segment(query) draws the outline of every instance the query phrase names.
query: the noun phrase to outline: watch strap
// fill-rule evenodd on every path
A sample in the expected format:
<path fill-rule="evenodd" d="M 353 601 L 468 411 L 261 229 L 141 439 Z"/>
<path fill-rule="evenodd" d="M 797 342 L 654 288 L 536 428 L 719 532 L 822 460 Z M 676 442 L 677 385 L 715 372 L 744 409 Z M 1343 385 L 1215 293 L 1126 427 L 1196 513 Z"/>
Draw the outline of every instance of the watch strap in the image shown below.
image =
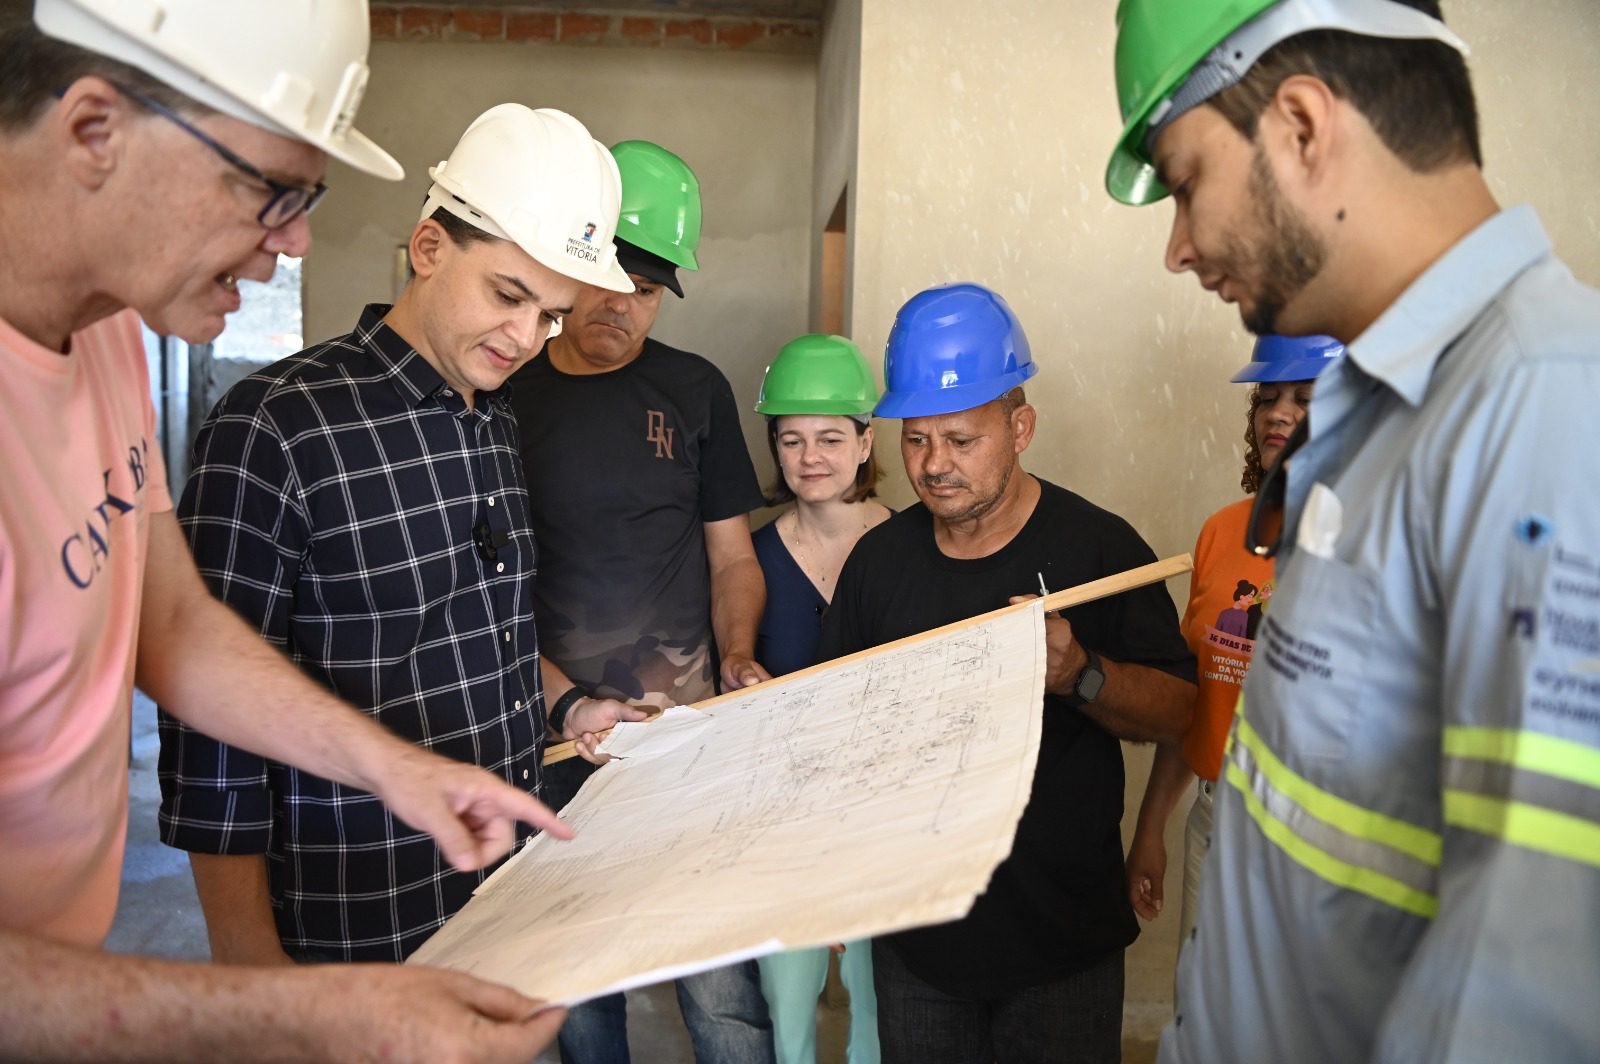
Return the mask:
<path fill-rule="evenodd" d="M 580 685 L 574 685 L 557 700 L 552 707 L 549 716 L 549 731 L 556 736 L 563 736 L 565 720 L 569 711 L 582 699 L 591 696 L 591 692 Z"/>
<path fill-rule="evenodd" d="M 1081 707 L 1091 703 L 1098 695 L 1103 687 L 1105 676 L 1100 657 L 1092 650 L 1085 646 L 1086 662 L 1074 680 L 1072 689 L 1066 697 L 1067 702 L 1074 707 Z M 1083 694 L 1085 679 L 1092 676 L 1097 677 L 1097 681 L 1088 695 Z"/>

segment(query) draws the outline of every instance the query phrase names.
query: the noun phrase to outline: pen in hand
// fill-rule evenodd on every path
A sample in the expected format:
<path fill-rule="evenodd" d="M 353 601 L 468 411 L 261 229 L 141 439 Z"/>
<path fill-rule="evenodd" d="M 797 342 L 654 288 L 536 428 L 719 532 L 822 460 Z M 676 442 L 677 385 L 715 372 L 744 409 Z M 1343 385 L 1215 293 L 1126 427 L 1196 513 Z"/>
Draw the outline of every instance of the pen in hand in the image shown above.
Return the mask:
<path fill-rule="evenodd" d="M 1036 572 L 1036 576 L 1038 580 L 1039 597 L 1043 599 L 1048 597 L 1050 593 L 1047 589 L 1047 587 L 1041 572 Z M 1060 610 L 1045 610 L 1046 617 L 1053 615 L 1060 616 Z"/>

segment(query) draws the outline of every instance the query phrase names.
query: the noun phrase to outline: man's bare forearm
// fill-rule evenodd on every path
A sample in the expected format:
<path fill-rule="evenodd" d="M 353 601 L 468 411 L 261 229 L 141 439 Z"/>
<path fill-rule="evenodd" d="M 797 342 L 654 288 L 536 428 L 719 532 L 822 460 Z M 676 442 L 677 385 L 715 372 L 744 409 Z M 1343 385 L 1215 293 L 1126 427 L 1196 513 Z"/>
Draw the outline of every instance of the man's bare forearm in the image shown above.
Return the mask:
<path fill-rule="evenodd" d="M 572 832 L 531 795 L 479 767 L 442 757 L 400 738 L 312 682 L 207 591 L 195 569 L 175 519 L 165 511 L 151 516 L 151 546 L 146 564 L 136 682 L 174 716 L 219 741 L 377 795 L 400 820 L 433 837 L 452 866 L 463 871 L 483 868 L 510 850 L 516 839 L 515 821 L 526 822 L 566 839 Z"/>
<path fill-rule="evenodd" d="M 1153 667 L 1121 663 L 1102 659 L 1102 666 L 1106 679 L 1099 696 L 1080 710 L 1119 738 L 1132 741 L 1175 741 L 1181 737 L 1192 719 L 1197 686 Z"/>
<path fill-rule="evenodd" d="M 764 577 L 754 551 L 747 514 L 706 524 L 704 528 L 710 573 L 713 632 L 721 661 L 721 679 L 724 690 L 740 688 L 769 679 L 770 675 L 755 659 L 755 641 L 767 598 Z"/>
<path fill-rule="evenodd" d="M 758 561 L 753 557 L 729 563 L 712 573 L 712 610 L 713 628 L 719 652 L 725 657 L 737 655 L 753 658 L 757 631 L 765 603 L 765 585 Z"/>
<path fill-rule="evenodd" d="M 152 514 L 150 556 L 147 563 L 137 665 L 137 684 L 177 718 L 218 740 L 364 790 L 373 790 L 386 755 L 404 743 L 306 677 L 225 605 L 211 595 L 200 580 L 175 519 L 170 513 Z"/>
<path fill-rule="evenodd" d="M 747 514 L 704 524 L 710 581 L 713 630 L 720 656 L 753 658 L 757 631 L 766 600 L 765 581 L 754 550 Z"/>
<path fill-rule="evenodd" d="M 565 1013 L 555 1010 L 533 1015 L 537 1003 L 514 991 L 457 973 L 416 966 L 370 965 L 322 965 L 257 968 L 190 964 L 108 954 L 0 929 L 0 1060 L 71 1062 L 167 1062 L 180 1060 L 241 1062 L 452 1061 L 524 1064 L 552 1040 Z"/>
<path fill-rule="evenodd" d="M 190 853 L 190 859 L 198 895 L 205 917 L 212 958 L 215 963 L 265 965 L 291 963 L 282 948 L 273 914 L 265 856 L 258 854 L 218 854 Z"/>
<path fill-rule="evenodd" d="M 1161 834 L 1177 805 L 1195 777 L 1183 756 L 1181 745 L 1175 741 L 1164 741 L 1157 744 L 1146 789 L 1137 816 L 1136 825 L 1138 831 L 1151 831 Z"/>
<path fill-rule="evenodd" d="M 280 976 L 257 969 L 220 968 L 108 954 L 47 941 L 20 933 L 0 931 L 0 1058 L 67 1061 L 121 1061 L 312 1059 L 315 1047 L 296 1044 L 294 1014 L 309 1011 L 305 995 L 316 993 L 311 980 L 290 984 L 288 969 Z"/>

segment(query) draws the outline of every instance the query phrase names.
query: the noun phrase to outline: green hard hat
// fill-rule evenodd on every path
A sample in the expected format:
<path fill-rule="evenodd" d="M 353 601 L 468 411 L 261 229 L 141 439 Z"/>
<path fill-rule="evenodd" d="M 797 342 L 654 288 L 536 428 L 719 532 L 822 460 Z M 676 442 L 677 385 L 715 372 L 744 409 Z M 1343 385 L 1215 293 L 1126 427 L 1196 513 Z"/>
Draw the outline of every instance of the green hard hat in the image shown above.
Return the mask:
<path fill-rule="evenodd" d="M 807 334 L 788 342 L 766 369 L 755 410 L 764 415 L 809 414 L 841 415 L 860 419 L 869 418 L 879 396 L 872 372 L 860 349 L 849 339 L 837 335 Z"/>
<path fill-rule="evenodd" d="M 1432 15 L 1404 3 L 1334 0 L 1121 0 L 1117 13 L 1116 76 L 1121 111 L 1126 124 L 1107 168 L 1106 186 L 1113 197 L 1133 205 L 1152 203 L 1168 194 L 1156 176 L 1149 150 L 1150 135 L 1243 78 L 1258 60 L 1276 44 L 1306 31 L 1333 30 L 1381 39 L 1437 41 L 1467 55 L 1467 43 Z"/>
<path fill-rule="evenodd" d="M 656 144 L 641 139 L 618 142 L 611 149 L 621 176 L 621 203 L 616 236 L 691 272 L 700 269 L 695 254 L 702 228 L 702 208 L 698 178 L 681 158 Z"/>
<path fill-rule="evenodd" d="M 1116 13 L 1115 76 L 1120 110 L 1125 126 L 1108 163 L 1105 187 L 1115 199 L 1134 206 L 1154 203 L 1169 194 L 1160 182 L 1144 142 L 1154 113 L 1163 106 L 1207 53 L 1278 0 L 1121 0 Z"/>

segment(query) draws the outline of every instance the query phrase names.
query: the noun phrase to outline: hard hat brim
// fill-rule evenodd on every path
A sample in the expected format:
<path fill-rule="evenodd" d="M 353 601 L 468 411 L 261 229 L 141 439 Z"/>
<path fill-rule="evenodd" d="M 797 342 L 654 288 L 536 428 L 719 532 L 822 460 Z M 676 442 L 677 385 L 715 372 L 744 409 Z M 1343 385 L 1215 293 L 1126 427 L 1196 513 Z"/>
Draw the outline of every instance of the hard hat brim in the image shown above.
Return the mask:
<path fill-rule="evenodd" d="M 1327 357 L 1310 357 L 1271 362 L 1263 361 L 1252 361 L 1229 379 L 1234 383 L 1268 383 L 1309 381 L 1315 379 L 1335 359 Z"/>
<path fill-rule="evenodd" d="M 624 219 L 619 221 L 617 237 L 649 252 L 671 263 L 678 268 L 698 272 L 700 268 L 695 252 L 686 247 L 657 239 L 637 224 L 629 223 Z"/>
<path fill-rule="evenodd" d="M 1135 135 L 1143 137 L 1143 120 L 1136 125 L 1132 122 L 1114 150 L 1107 167 L 1105 185 L 1108 192 L 1117 201 L 1130 206 L 1143 206 L 1153 204 L 1169 196 L 1170 192 L 1160 181 L 1154 166 L 1129 149 L 1128 143 Z"/>
<path fill-rule="evenodd" d="M 548 254 L 543 250 L 518 242 L 518 246 L 543 265 L 562 275 L 599 288 L 620 293 L 633 293 L 636 287 L 623 268 L 614 259 L 608 267 L 601 268 L 589 267 L 562 257 Z"/>
<path fill-rule="evenodd" d="M 328 138 L 302 137 L 308 143 L 324 151 L 331 157 L 364 173 L 384 180 L 397 181 L 404 178 L 404 169 L 396 159 L 364 134 L 352 129 L 338 141 Z"/>
<path fill-rule="evenodd" d="M 210 65 L 179 49 L 159 50 L 130 33 L 129 25 L 75 3 L 42 1 L 35 5 L 34 23 L 41 33 L 135 67 L 204 106 L 287 139 L 311 145 L 335 159 L 369 175 L 396 182 L 405 176 L 402 165 L 361 132 L 351 129 L 337 136 L 298 127 L 262 106 L 260 101 L 227 80 L 215 77 Z"/>
<path fill-rule="evenodd" d="M 1278 0 L 1239 0 L 1236 4 L 1226 5 L 1182 47 L 1175 50 L 1160 71 L 1150 78 L 1135 104 L 1126 110 L 1126 123 L 1108 162 L 1105 182 L 1107 191 L 1114 199 L 1132 206 L 1150 205 L 1171 194 L 1157 178 L 1152 161 L 1146 155 L 1143 143 L 1156 108 L 1185 82 L 1198 64 L 1214 47 L 1242 24 L 1257 16 Z M 1122 9 L 1119 8 L 1118 38 L 1116 43 L 1119 95 L 1122 89 L 1122 48 L 1128 43 L 1124 38 L 1130 27 L 1121 21 Z M 1149 19 L 1151 12 L 1145 10 L 1140 17 Z M 1134 37 L 1135 48 L 1140 38 Z"/>
<path fill-rule="evenodd" d="M 1038 365 L 1031 363 L 1003 376 L 965 385 L 911 392 L 886 392 L 873 411 L 875 417 L 904 419 L 948 414 L 973 409 L 998 399 L 1036 374 Z"/>
<path fill-rule="evenodd" d="M 789 399 L 785 400 L 766 400 L 759 402 L 754 409 L 756 413 L 770 416 L 793 415 L 812 415 L 839 416 L 853 418 L 872 415 L 876 404 L 872 402 L 829 400 L 824 399 L 812 400 Z"/>

